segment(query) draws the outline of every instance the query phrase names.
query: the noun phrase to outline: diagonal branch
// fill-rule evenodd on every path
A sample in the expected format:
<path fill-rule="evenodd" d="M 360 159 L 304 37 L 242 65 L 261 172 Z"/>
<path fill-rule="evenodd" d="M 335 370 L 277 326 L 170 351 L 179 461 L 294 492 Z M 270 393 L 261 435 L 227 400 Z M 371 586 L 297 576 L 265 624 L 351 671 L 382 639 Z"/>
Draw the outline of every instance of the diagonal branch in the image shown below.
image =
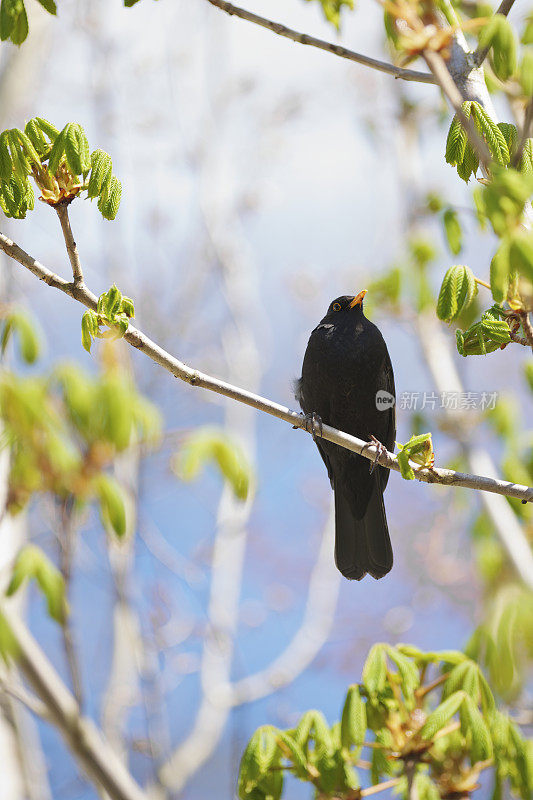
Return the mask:
<path fill-rule="evenodd" d="M 325 51 L 340 57 L 366 66 L 404 80 L 432 84 L 436 83 L 434 76 L 430 74 L 402 68 L 358 53 L 339 45 L 290 29 L 282 24 L 260 16 L 223 0 L 206 0 L 212 5 L 232 15 L 253 23 L 300 44 L 311 46 Z"/>
<path fill-rule="evenodd" d="M 283 420 L 309 433 L 307 420 L 302 415 L 268 399 L 203 373 L 185 364 L 167 352 L 142 332 L 130 324 L 124 336 L 126 341 L 176 377 L 196 387 L 201 387 L 250 406 Z M 417 480 L 427 483 L 464 487 L 516 498 L 526 502 L 533 502 L 533 488 L 483 476 L 464 473 L 442 468 L 415 467 L 415 476 Z M 97 310 L 97 297 L 85 286 L 78 286 L 65 280 L 38 262 L 6 236 L 0 233 L 0 249 L 31 271 L 39 279 L 70 296 L 90 309 Z M 384 449 L 378 451 L 376 446 L 324 424 L 319 435 L 325 439 L 355 452 L 392 470 L 401 472 L 396 457 Z"/>
<path fill-rule="evenodd" d="M 105 741 L 91 720 L 81 715 L 76 701 L 22 621 L 5 603 L 0 610 L 1 615 L 13 634 L 17 647 L 17 664 L 39 699 L 46 707 L 47 713 L 66 741 L 70 749 L 97 788 L 102 788 L 112 800 L 146 800 L 146 796 Z"/>
<path fill-rule="evenodd" d="M 486 47 L 478 47 L 473 56 L 474 63 L 478 66 L 481 66 L 487 55 L 490 49 L 490 46 Z M 515 0 L 502 0 L 502 1 L 499 7 L 494 14 L 500 14 L 504 16 L 508 15 L 511 9 L 514 4 Z"/>

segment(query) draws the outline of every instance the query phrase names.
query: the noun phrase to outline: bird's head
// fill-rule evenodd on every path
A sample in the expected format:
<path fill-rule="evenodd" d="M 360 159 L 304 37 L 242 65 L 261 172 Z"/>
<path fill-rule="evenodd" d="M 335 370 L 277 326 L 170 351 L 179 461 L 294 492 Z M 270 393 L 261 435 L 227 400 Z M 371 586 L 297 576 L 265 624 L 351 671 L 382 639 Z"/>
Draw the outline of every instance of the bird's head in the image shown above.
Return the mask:
<path fill-rule="evenodd" d="M 362 314 L 363 308 L 363 300 L 368 290 L 364 289 L 355 296 L 342 296 L 335 299 L 330 305 L 327 312 L 327 317 L 334 317 L 337 313 L 352 314 Z"/>

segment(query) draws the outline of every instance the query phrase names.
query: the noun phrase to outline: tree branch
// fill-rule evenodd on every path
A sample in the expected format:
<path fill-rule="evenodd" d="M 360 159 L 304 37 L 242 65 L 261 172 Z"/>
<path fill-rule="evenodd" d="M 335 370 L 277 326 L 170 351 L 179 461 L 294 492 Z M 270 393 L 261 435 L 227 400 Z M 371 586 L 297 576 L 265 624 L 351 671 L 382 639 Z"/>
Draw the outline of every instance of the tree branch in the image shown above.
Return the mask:
<path fill-rule="evenodd" d="M 481 66 L 487 55 L 491 46 L 487 47 L 478 47 L 473 56 L 474 61 L 477 66 Z M 506 16 L 508 15 L 511 9 L 514 4 L 515 0 L 502 0 L 502 1 L 499 7 L 494 14 L 500 14 Z"/>
<path fill-rule="evenodd" d="M 260 699 L 287 685 L 307 668 L 327 640 L 332 628 L 340 584 L 340 574 L 334 566 L 331 556 L 334 544 L 334 510 L 332 502 L 329 516 L 323 531 L 319 554 L 310 578 L 303 621 L 292 640 L 278 657 L 263 670 L 240 679 L 229 686 L 231 705 L 238 705 Z"/>
<path fill-rule="evenodd" d="M 519 316 L 525 336 L 528 345 L 533 349 L 533 327 L 527 311 L 519 311 Z"/>
<path fill-rule="evenodd" d="M 71 586 L 72 564 L 74 554 L 75 542 L 74 519 L 73 520 L 74 508 L 73 498 L 71 495 L 62 505 L 60 512 L 59 559 L 61 573 L 64 579 L 67 602 L 71 600 Z M 74 634 L 69 616 L 68 615 L 61 626 L 64 650 L 73 692 L 80 709 L 83 707 L 83 692 L 81 675 L 74 640 Z"/>
<path fill-rule="evenodd" d="M 167 352 L 134 326 L 130 324 L 123 338 L 131 345 L 176 377 L 192 386 L 204 388 L 257 409 L 290 423 L 293 427 L 307 430 L 307 423 L 303 415 L 277 403 L 208 375 L 188 366 Z M 415 479 L 426 483 L 465 487 L 515 498 L 527 502 L 533 502 L 533 488 L 497 479 L 441 468 L 415 467 Z M 68 282 L 38 262 L 6 236 L 0 232 L 0 249 L 31 271 L 36 277 L 73 298 L 88 308 L 97 310 L 97 298 L 85 285 L 79 286 Z M 376 446 L 324 424 L 320 436 L 325 439 L 348 449 L 397 472 L 401 469 L 394 455 L 385 450 L 378 452 Z"/>
<path fill-rule="evenodd" d="M 74 281 L 75 285 L 84 285 L 84 278 L 76 243 L 74 239 L 70 224 L 68 213 L 68 203 L 62 202 L 54 207 L 58 216 L 62 229 L 69 258 L 71 263 Z"/>
<path fill-rule="evenodd" d="M 232 15 L 253 23 L 300 44 L 311 46 L 325 51 L 346 59 L 366 66 L 404 80 L 432 84 L 436 83 L 435 78 L 430 74 L 402 68 L 358 53 L 336 44 L 290 29 L 282 24 L 260 16 L 223 0 L 206 0 L 212 5 Z"/>
<path fill-rule="evenodd" d="M 9 626 L 17 643 L 18 651 L 17 664 L 38 697 L 44 704 L 53 723 L 60 731 L 68 746 L 94 784 L 105 791 L 112 800 L 146 800 L 146 796 L 125 768 L 91 721 L 80 714 L 76 701 L 20 618 L 5 604 L 1 607 L 0 612 Z"/>

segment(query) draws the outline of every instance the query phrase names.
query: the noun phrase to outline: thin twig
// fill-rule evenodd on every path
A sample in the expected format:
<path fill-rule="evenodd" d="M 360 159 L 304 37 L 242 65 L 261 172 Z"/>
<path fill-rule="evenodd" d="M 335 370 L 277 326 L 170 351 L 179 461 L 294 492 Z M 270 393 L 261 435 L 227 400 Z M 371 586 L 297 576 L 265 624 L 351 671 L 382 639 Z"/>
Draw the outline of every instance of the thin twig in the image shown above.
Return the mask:
<path fill-rule="evenodd" d="M 489 51 L 490 46 L 482 47 L 478 47 L 473 56 L 474 63 L 479 67 L 483 63 Z M 516 0 L 502 0 L 501 4 L 495 13 L 500 14 L 506 16 L 508 15 L 515 1 Z"/>
<path fill-rule="evenodd" d="M 55 209 L 59 218 L 65 241 L 67 252 L 71 263 L 74 281 L 74 285 L 81 286 L 85 283 L 79 255 L 70 224 L 68 213 L 68 203 L 62 202 L 55 206 Z"/>
<path fill-rule="evenodd" d="M 370 787 L 366 789 L 361 790 L 360 795 L 362 797 L 367 797 L 398 785 L 400 778 L 397 778 L 379 783 Z"/>
<path fill-rule="evenodd" d="M 527 347 L 531 346 L 526 337 L 522 337 L 520 336 L 516 333 L 510 329 L 509 333 L 511 341 L 519 344 L 526 347 Z"/>
<path fill-rule="evenodd" d="M 476 277 L 474 279 L 477 284 L 482 286 L 490 290 L 491 290 L 491 288 L 490 284 Z"/>
<path fill-rule="evenodd" d="M 458 721 L 454 721 L 454 722 L 443 728 L 438 731 L 433 737 L 433 742 L 440 738 L 441 738 L 457 730 L 461 727 L 461 723 Z"/>
<path fill-rule="evenodd" d="M 443 684 L 447 679 L 449 677 L 448 674 L 443 674 L 438 677 L 430 683 L 423 686 L 416 690 L 415 693 L 418 701 L 423 698 L 429 693 Z"/>
<path fill-rule="evenodd" d="M 24 705 L 28 710 L 40 718 L 47 721 L 51 721 L 50 715 L 47 706 L 36 696 L 30 692 L 22 685 L 15 684 L 2 678 L 0 680 L 0 691 L 2 691 Z"/>
<path fill-rule="evenodd" d="M 206 0 L 212 5 L 232 15 L 265 28 L 281 36 L 301 44 L 311 46 L 374 69 L 404 80 L 432 84 L 436 83 L 434 76 L 430 74 L 402 68 L 361 54 L 336 44 L 290 29 L 282 24 L 260 16 L 223 0 Z"/>
<path fill-rule="evenodd" d="M 59 556 L 60 570 L 64 581 L 67 602 L 70 596 L 72 565 L 74 546 L 73 513 L 73 498 L 69 497 L 61 506 L 61 519 L 59 543 Z M 83 708 L 83 694 L 81 676 L 74 641 L 74 636 L 69 614 L 67 615 L 61 627 L 64 649 L 74 695 L 80 708 Z"/>
<path fill-rule="evenodd" d="M 529 311 L 519 311 L 518 314 L 525 336 L 527 342 L 529 346 L 533 349 L 533 327 L 529 315 Z"/>
<path fill-rule="evenodd" d="M 307 428 L 307 422 L 303 415 L 277 403 L 208 375 L 188 366 L 167 352 L 134 326 L 130 324 L 123 338 L 130 344 L 176 377 L 192 386 L 204 388 L 262 411 L 285 421 L 296 427 L 311 433 Z M 426 483 L 464 487 L 516 498 L 526 502 L 533 502 L 533 488 L 484 476 L 459 472 L 449 469 L 414 466 L 415 478 Z M 39 279 L 70 296 L 90 309 L 97 310 L 97 297 L 85 286 L 77 286 L 66 281 L 38 262 L 6 236 L 0 233 L 0 249 L 31 271 Z M 396 456 L 383 449 L 378 451 L 377 446 L 324 424 L 321 430 L 320 436 L 385 467 L 400 472 Z"/>

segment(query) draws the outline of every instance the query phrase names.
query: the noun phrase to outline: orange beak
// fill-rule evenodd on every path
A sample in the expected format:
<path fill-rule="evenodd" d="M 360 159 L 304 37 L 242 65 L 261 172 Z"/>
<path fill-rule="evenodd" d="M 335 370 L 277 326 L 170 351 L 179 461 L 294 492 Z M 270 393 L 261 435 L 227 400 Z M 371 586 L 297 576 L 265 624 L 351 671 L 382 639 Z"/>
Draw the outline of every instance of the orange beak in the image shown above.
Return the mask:
<path fill-rule="evenodd" d="M 368 290 L 364 289 L 355 296 L 353 300 L 348 307 L 353 308 L 358 305 L 361 305 L 366 294 Z"/>

